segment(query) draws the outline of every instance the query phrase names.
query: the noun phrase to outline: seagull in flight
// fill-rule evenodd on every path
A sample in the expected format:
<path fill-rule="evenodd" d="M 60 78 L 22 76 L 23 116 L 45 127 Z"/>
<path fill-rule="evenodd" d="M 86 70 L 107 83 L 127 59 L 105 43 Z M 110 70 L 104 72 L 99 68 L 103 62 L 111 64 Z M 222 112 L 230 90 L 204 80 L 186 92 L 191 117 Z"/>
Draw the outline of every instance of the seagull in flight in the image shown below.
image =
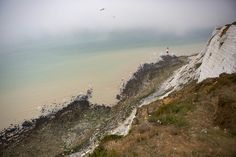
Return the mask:
<path fill-rule="evenodd" d="M 100 11 L 104 11 L 105 9 L 106 8 L 101 8 Z"/>

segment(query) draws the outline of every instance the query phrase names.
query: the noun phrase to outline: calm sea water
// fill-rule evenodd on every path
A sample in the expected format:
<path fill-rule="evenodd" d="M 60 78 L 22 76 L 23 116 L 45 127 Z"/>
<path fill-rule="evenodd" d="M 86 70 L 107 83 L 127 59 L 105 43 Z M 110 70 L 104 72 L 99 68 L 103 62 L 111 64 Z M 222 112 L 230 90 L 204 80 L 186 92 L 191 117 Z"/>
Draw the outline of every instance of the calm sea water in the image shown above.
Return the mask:
<path fill-rule="evenodd" d="M 149 62 L 155 60 L 165 50 L 165 46 L 143 46 L 127 48 L 118 48 L 102 50 L 97 51 L 92 49 L 86 50 L 73 45 L 74 46 L 56 47 L 58 46 L 44 47 L 36 47 L 32 46 L 28 47 L 23 47 L 4 53 L 0 53 L 0 128 L 6 127 L 12 123 L 17 123 L 22 121 L 39 115 L 39 107 L 45 104 L 54 104 L 63 102 L 69 100 L 72 96 L 77 95 L 81 92 L 85 92 L 89 85 L 92 85 L 94 90 L 92 101 L 98 103 L 110 104 L 111 105 L 116 102 L 115 97 L 119 92 L 119 89 L 122 79 L 127 79 L 137 68 L 141 62 Z M 177 45 L 170 47 L 170 50 L 177 55 L 193 54 L 199 52 L 203 46 L 202 42 L 197 44 Z"/>

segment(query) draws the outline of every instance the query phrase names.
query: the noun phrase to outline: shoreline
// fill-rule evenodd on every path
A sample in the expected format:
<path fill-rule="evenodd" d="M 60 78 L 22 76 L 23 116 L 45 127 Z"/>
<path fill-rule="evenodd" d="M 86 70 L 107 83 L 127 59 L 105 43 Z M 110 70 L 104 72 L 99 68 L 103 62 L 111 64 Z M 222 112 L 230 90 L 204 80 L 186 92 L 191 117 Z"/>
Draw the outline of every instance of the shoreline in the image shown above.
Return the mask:
<path fill-rule="evenodd" d="M 31 89 L 23 90 L 22 89 L 20 93 L 12 92 L 8 97 L 6 92 L 1 96 L 2 104 L 10 104 L 8 105 L 3 105 L 1 110 L 5 112 L 3 112 L 1 118 L 2 129 L 12 124 L 20 123 L 27 119 L 30 119 L 35 117 L 40 116 L 40 108 L 45 105 L 55 107 L 55 104 L 59 106 L 68 102 L 71 98 L 76 96 L 80 93 L 86 91 L 88 85 L 91 84 L 94 86 L 94 93 L 93 97 L 91 101 L 94 103 L 105 104 L 113 104 L 109 102 L 117 103 L 115 97 L 119 92 L 120 84 L 122 83 L 122 79 L 127 81 L 138 68 L 141 62 L 138 59 L 140 55 L 145 55 L 146 57 L 143 62 L 149 62 L 153 61 L 153 57 L 157 57 L 155 52 L 160 52 L 163 48 L 153 47 L 145 47 L 143 48 L 136 48 L 129 50 L 120 50 L 115 52 L 111 54 L 104 53 L 99 56 L 98 60 L 109 60 L 109 58 L 116 58 L 120 62 L 126 58 L 134 58 L 131 63 L 128 59 L 126 63 L 130 62 L 130 67 L 127 71 L 125 64 L 118 68 L 119 69 L 114 76 L 106 78 L 106 74 L 98 74 L 103 76 L 100 78 L 89 76 L 89 78 L 96 78 L 95 82 L 87 81 L 87 83 L 83 83 L 85 87 L 81 87 L 78 83 L 78 80 L 73 78 L 65 82 L 69 82 L 69 86 L 62 82 L 58 84 L 58 81 L 51 85 L 40 85 L 39 83 L 40 88 Z M 13 105 L 17 103 L 19 110 L 13 110 Z M 95 62 L 96 57 L 90 61 L 91 63 Z M 45 89 L 51 86 L 54 87 L 48 91 L 49 90 Z M 45 101 L 42 94 L 46 95 L 46 99 Z M 194 46 L 199 47 L 199 44 L 195 44 Z M 98 80 L 103 80 L 102 82 L 97 81 Z M 80 79 L 85 80 L 83 77 Z M 142 53 L 146 51 L 148 53 Z M 64 91 L 68 91 L 65 94 Z M 192 47 L 190 46 L 184 46 L 187 47 Z M 183 47 L 182 45 L 178 47 Z M 46 90 L 47 92 L 42 92 Z M 102 101 L 106 100 L 107 102 Z M 136 56 L 136 60 L 134 57 Z M 61 91 L 61 87 L 63 90 Z M 181 49 L 175 48 L 181 50 Z"/>
<path fill-rule="evenodd" d="M 24 122 L 22 126 L 17 126 L 10 128 L 6 129 L 5 132 L 1 132 L 1 142 L 5 141 L 6 146 L 13 146 L 15 142 L 19 142 L 27 137 L 28 138 L 34 138 L 30 136 L 35 136 L 36 132 L 40 132 L 45 127 L 46 130 L 53 130 L 57 128 L 58 122 L 62 125 L 63 124 L 65 128 L 70 127 L 70 125 L 67 121 L 71 118 L 73 123 L 76 122 L 75 124 L 82 124 L 86 122 L 86 127 L 95 127 L 90 125 L 95 121 L 92 120 L 95 115 L 96 119 L 96 123 L 98 123 L 99 128 L 93 129 L 98 130 L 98 134 L 96 137 L 94 142 L 100 138 L 103 137 L 106 132 L 111 130 L 117 127 L 119 122 L 120 122 L 128 116 L 130 112 L 136 104 L 135 102 L 140 100 L 139 99 L 144 96 L 138 95 L 135 96 L 130 96 L 127 98 L 120 100 L 117 104 L 112 107 L 108 107 L 90 103 L 87 99 L 78 99 L 69 104 L 69 105 L 54 113 L 49 114 L 46 116 L 42 116 L 37 119 L 33 119 L 31 122 L 29 121 Z M 169 66 L 175 69 L 183 64 L 174 58 L 172 62 L 171 56 L 171 62 L 167 61 L 167 62 L 160 61 L 154 64 L 155 63 L 144 64 L 144 65 L 141 71 L 139 70 L 134 73 L 138 78 L 140 77 L 141 84 L 139 85 L 144 85 L 146 81 L 145 77 L 143 78 L 144 75 L 147 71 L 151 76 L 156 73 L 151 74 L 152 70 L 153 72 L 157 67 L 158 73 L 162 72 L 158 70 L 162 66 L 166 68 Z M 131 86 L 134 86 L 136 90 L 143 90 L 142 88 L 138 87 L 134 84 L 129 81 L 136 79 L 131 78 L 126 84 L 126 88 L 130 88 L 127 84 L 131 84 Z M 81 138 L 87 138 L 91 137 L 90 133 L 86 131 L 86 132 L 80 135 L 76 136 L 76 139 L 80 137 Z M 71 116 L 78 113 L 77 109 L 81 112 L 81 115 L 78 117 Z M 88 143 L 85 141 L 84 145 L 82 140 L 81 146 L 85 147 Z M 144 90 L 143 94 L 153 92 L 149 89 L 145 92 Z M 57 135 L 56 139 L 66 136 L 64 135 Z M 82 149 L 73 148 L 73 152 L 75 151 L 77 152 Z M 89 114 L 92 114 L 91 117 L 83 117 Z M 126 102 L 134 103 L 126 106 Z M 115 117 L 111 118 L 113 114 L 119 114 Z M 50 129 L 47 127 L 56 125 L 54 129 L 54 127 Z M 108 122 L 104 123 L 100 120 L 103 119 Z M 60 121 L 65 121 L 62 119 L 69 119 L 62 123 Z M 123 96 L 127 94 L 127 92 L 123 92 Z M 101 112 L 106 112 L 106 114 L 101 114 Z M 79 105 L 77 104 L 87 104 L 85 105 Z M 89 135 L 85 134 L 89 133 Z M 70 147 L 71 143 L 68 147 Z M 174 66 L 179 65 L 176 67 Z"/>

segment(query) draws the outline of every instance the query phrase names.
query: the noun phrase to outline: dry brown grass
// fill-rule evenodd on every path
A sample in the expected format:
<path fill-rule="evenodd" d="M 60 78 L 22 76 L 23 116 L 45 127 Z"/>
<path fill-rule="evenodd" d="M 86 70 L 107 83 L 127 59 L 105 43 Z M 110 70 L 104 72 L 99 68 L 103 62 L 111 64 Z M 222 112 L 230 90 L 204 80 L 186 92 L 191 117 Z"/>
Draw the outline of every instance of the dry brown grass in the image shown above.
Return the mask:
<path fill-rule="evenodd" d="M 122 138 L 117 141 L 111 141 L 100 144 L 108 153 L 114 151 L 121 156 L 132 156 L 149 157 L 160 156 L 167 157 L 171 156 L 178 157 L 227 156 L 235 156 L 236 152 L 236 138 L 232 131 L 235 126 L 234 119 L 236 116 L 236 111 L 234 107 L 236 100 L 236 74 L 231 75 L 223 75 L 218 79 L 209 79 L 198 85 L 194 82 L 178 92 L 173 93 L 168 97 L 164 99 L 143 107 L 139 109 L 135 122 L 133 124 L 131 132 L 127 136 Z M 158 116 L 165 114 L 166 115 L 174 115 L 179 116 L 185 119 L 188 125 L 185 127 L 179 127 L 174 124 L 164 124 L 149 122 L 148 120 L 151 114 L 154 113 Z M 227 119 L 227 125 L 222 125 L 220 123 L 223 119 Z M 219 107 L 222 103 L 227 105 L 222 108 Z"/>

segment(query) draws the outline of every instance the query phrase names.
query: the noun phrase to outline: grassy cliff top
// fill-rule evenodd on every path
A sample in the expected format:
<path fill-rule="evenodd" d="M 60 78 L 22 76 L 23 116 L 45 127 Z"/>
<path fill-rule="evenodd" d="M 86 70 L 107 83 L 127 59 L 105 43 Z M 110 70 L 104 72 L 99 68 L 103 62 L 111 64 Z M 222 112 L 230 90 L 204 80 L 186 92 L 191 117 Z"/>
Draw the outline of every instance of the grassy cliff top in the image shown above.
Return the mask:
<path fill-rule="evenodd" d="M 193 82 L 179 91 L 173 93 L 164 99 L 156 101 L 149 105 L 140 108 L 134 120 L 129 134 L 124 137 L 109 136 L 104 139 L 96 150 L 89 156 L 94 157 L 104 156 L 102 157 L 110 156 L 114 157 L 119 156 L 138 156 L 142 157 L 161 156 L 179 156 L 183 157 L 196 156 L 236 156 L 236 100 L 236 74 L 221 74 L 219 78 L 206 79 L 206 80 L 199 84 Z"/>

